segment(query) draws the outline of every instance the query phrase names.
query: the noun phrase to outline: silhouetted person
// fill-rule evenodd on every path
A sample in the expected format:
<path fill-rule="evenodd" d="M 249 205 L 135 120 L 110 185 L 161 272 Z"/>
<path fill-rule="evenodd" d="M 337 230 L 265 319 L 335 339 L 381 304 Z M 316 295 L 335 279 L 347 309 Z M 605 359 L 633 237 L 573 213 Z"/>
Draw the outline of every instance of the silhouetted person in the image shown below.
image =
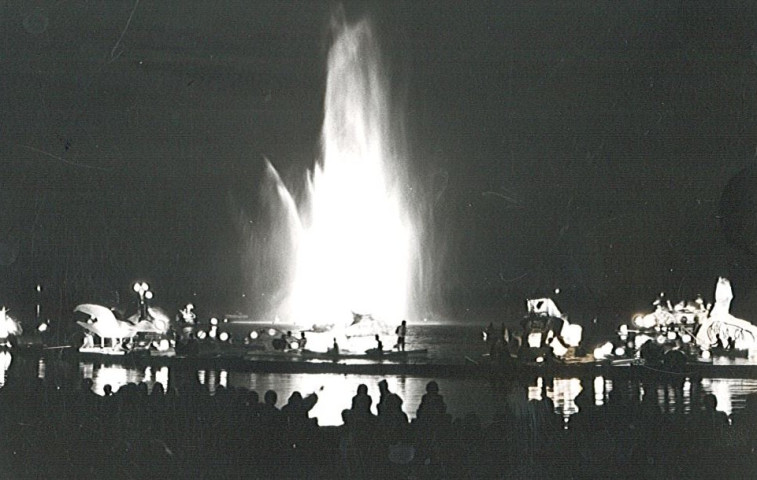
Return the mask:
<path fill-rule="evenodd" d="M 359 384 L 356 395 L 352 397 L 351 411 L 354 417 L 363 418 L 369 418 L 373 416 L 371 412 L 372 399 L 368 394 L 368 387 L 364 384 Z"/>
<path fill-rule="evenodd" d="M 264 395 L 264 402 L 260 407 L 260 413 L 261 419 L 264 423 L 264 426 L 269 427 L 276 428 L 280 427 L 283 420 L 282 412 L 275 406 L 278 399 L 277 393 L 272 390 L 268 390 Z"/>
<path fill-rule="evenodd" d="M 317 401 L 318 397 L 314 394 L 309 395 L 304 399 L 298 390 L 291 394 L 287 404 L 282 407 L 281 411 L 286 417 L 290 426 L 299 429 L 303 428 L 308 423 L 309 417 L 309 411 L 313 408 Z"/>
<path fill-rule="evenodd" d="M 385 407 L 387 399 L 392 393 L 390 391 L 388 387 L 388 382 L 384 379 L 378 382 L 379 392 L 379 401 L 377 405 L 377 411 L 378 415 L 381 415 L 383 410 Z"/>
<path fill-rule="evenodd" d="M 305 350 L 306 348 L 307 343 L 307 339 L 305 335 L 305 332 L 301 332 L 301 336 L 299 340 L 299 349 L 301 350 Z"/>
<path fill-rule="evenodd" d="M 383 344 L 378 334 L 376 334 L 375 337 L 376 343 L 377 341 L 376 350 L 378 354 L 379 352 L 379 354 L 383 352 Z"/>
<path fill-rule="evenodd" d="M 731 351 L 735 350 L 735 338 L 731 337 L 729 337 L 727 341 L 727 350 Z"/>
<path fill-rule="evenodd" d="M 703 409 L 701 415 L 707 427 L 712 427 L 713 430 L 723 428 L 729 424 L 727 416 L 724 412 L 717 410 L 717 397 L 713 394 L 710 393 L 705 395 L 702 400 L 702 405 Z"/>
<path fill-rule="evenodd" d="M 395 332 L 397 335 L 397 342 L 396 346 L 399 351 L 405 351 L 405 342 L 407 330 L 406 320 L 403 320 L 400 325 L 396 328 Z"/>
<path fill-rule="evenodd" d="M 724 347 L 723 342 L 720 336 L 720 334 L 716 334 L 716 341 L 713 347 L 714 348 L 722 349 Z"/>
<path fill-rule="evenodd" d="M 446 413 L 446 405 L 443 398 L 439 393 L 439 387 L 436 381 L 431 381 L 427 383 L 426 392 L 423 396 L 416 414 L 417 420 L 420 424 L 439 424 Z"/>

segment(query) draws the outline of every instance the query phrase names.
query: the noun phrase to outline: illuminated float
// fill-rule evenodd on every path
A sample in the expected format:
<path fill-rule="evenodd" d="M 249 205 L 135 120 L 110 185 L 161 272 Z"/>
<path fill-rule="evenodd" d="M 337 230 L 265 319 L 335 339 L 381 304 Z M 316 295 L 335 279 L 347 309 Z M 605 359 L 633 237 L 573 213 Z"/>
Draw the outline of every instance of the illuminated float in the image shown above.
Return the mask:
<path fill-rule="evenodd" d="M 147 308 L 147 314 L 144 319 L 139 319 L 140 315 L 135 315 L 126 320 L 118 320 L 110 308 L 94 304 L 80 304 L 73 310 L 89 316 L 88 321 L 77 321 L 77 324 L 84 328 L 85 332 L 83 342 L 79 349 L 80 353 L 90 353 L 110 355 L 122 355 L 133 352 L 169 352 L 172 348 L 170 325 L 170 320 L 163 312 L 153 307 Z"/>
<path fill-rule="evenodd" d="M 730 313 L 730 305 L 733 298 L 733 294 L 730 282 L 721 276 L 716 284 L 714 305 L 706 305 L 700 296 L 690 302 L 680 302 L 674 305 L 662 295 L 653 303 L 655 310 L 648 314 L 634 316 L 631 325 L 621 325 L 616 339 L 599 346 L 593 351 L 596 360 L 616 360 L 623 359 L 655 364 L 662 364 L 684 360 L 690 361 L 695 359 L 707 361 L 714 355 L 720 355 L 752 357 L 757 356 L 757 327 L 749 322 L 735 317 Z"/>
<path fill-rule="evenodd" d="M 562 314 L 551 298 L 527 299 L 528 314 L 521 323 L 523 330 L 521 347 L 518 356 L 520 360 L 542 362 L 552 357 L 563 358 L 574 356 L 576 348 L 580 345 L 582 338 L 582 329 L 580 325 L 570 323 L 566 315 Z"/>
<path fill-rule="evenodd" d="M 11 339 L 21 335 L 23 331 L 20 323 L 11 317 L 5 307 L 1 307 L 0 310 L 0 347 L 11 347 Z"/>

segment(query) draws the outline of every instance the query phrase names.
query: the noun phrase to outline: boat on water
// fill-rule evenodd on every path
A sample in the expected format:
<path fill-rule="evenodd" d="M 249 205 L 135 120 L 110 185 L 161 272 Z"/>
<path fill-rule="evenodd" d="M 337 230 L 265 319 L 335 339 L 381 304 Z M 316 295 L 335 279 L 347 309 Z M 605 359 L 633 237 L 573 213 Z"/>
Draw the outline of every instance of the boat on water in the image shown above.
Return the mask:
<path fill-rule="evenodd" d="M 386 350 L 380 351 L 373 349 L 362 353 L 345 351 L 337 352 L 332 351 L 322 352 L 318 352 L 307 350 L 262 350 L 250 351 L 245 354 L 245 359 L 252 360 L 272 359 L 303 360 L 327 360 L 331 361 L 348 360 L 393 360 L 398 361 L 416 358 L 422 358 L 428 355 L 428 349 L 419 349 L 402 351 L 392 350 Z"/>

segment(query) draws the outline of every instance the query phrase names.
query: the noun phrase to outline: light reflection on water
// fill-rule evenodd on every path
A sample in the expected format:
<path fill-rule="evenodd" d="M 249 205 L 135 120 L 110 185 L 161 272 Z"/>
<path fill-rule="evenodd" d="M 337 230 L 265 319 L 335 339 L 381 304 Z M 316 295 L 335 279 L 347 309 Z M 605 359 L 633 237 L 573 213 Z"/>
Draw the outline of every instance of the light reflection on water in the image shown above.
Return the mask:
<path fill-rule="evenodd" d="M 746 396 L 757 391 L 757 379 L 707 378 L 692 382 L 688 378 L 678 392 L 668 385 L 658 384 L 653 386 L 614 380 L 598 376 L 590 379 L 567 378 L 534 378 L 528 385 L 495 384 L 476 378 L 443 378 L 437 380 L 451 416 L 458 418 L 475 411 L 484 422 L 491 421 L 494 415 L 505 411 L 508 393 L 520 387 L 530 400 L 539 400 L 546 396 L 553 401 L 555 412 L 567 418 L 578 410 L 574 400 L 583 389 L 589 389 L 596 405 L 606 404 L 614 388 L 640 399 L 649 391 L 655 395 L 663 411 L 690 411 L 704 394 L 713 393 L 718 401 L 718 409 L 730 414 L 744 407 Z M 320 399 L 310 413 L 323 425 L 341 425 L 341 410 L 350 408 L 351 399 L 360 384 L 366 384 L 375 404 L 378 400 L 378 382 L 385 377 L 369 375 L 255 373 L 208 369 L 196 371 L 197 379 L 213 394 L 219 385 L 226 387 L 242 387 L 257 391 L 262 398 L 267 389 L 276 391 L 279 399 L 278 406 L 283 406 L 295 390 L 304 395 L 316 393 Z M 80 378 L 92 378 L 95 392 L 102 395 L 105 384 L 110 384 L 114 391 L 129 382 L 145 382 L 150 390 L 155 383 L 161 383 L 166 390 L 172 386 L 169 366 L 140 368 L 118 365 L 107 365 L 95 362 L 79 362 L 74 375 L 68 375 L 69 382 Z M 409 376 L 386 377 L 391 391 L 398 393 L 404 401 L 403 408 L 410 418 L 414 418 L 429 379 Z M 61 367 L 56 364 L 49 364 L 43 359 L 33 360 L 26 375 L 41 378 L 60 375 Z M 14 358 L 7 352 L 0 352 L 0 371 L 0 387 L 4 384 L 7 370 Z"/>
<path fill-rule="evenodd" d="M 262 398 L 267 389 L 278 393 L 278 407 L 284 405 L 294 390 L 304 395 L 316 393 L 320 399 L 311 412 L 311 416 L 319 419 L 320 425 L 341 425 L 341 410 L 350 407 L 352 397 L 361 383 L 367 385 L 375 406 L 379 398 L 378 383 L 383 377 L 370 375 L 253 373 L 211 369 L 197 371 L 197 379 L 213 394 L 219 385 L 226 387 L 242 387 L 257 391 Z M 479 379 L 450 378 L 437 380 L 451 416 L 458 418 L 475 411 L 484 421 L 490 421 L 496 414 L 505 410 L 507 392 L 515 385 L 495 384 Z M 692 388 L 700 394 L 714 393 L 718 401 L 718 409 L 730 414 L 743 408 L 746 395 L 757 392 L 757 379 L 702 379 L 700 384 L 692 386 L 687 380 L 682 391 L 677 394 L 671 386 L 657 385 L 655 393 L 663 411 L 690 411 L 692 406 Z M 536 379 L 529 385 L 524 386 L 530 400 L 541 400 L 545 395 L 553 401 L 556 413 L 567 417 L 578 411 L 575 400 L 584 387 L 593 389 L 594 403 L 599 406 L 605 404 L 614 387 L 613 380 L 598 376 L 588 380 L 592 385 L 585 385 L 577 378 Z M 83 377 L 93 379 L 95 391 L 101 395 L 106 382 L 115 390 L 126 383 L 144 381 L 150 389 L 155 382 L 160 382 L 167 389 L 169 385 L 169 368 L 164 366 L 152 373 L 149 366 L 143 370 L 117 366 L 105 366 L 81 363 L 80 368 Z M 403 410 L 413 419 L 429 379 L 409 376 L 386 377 L 390 390 L 399 394 L 403 401 Z M 644 394 L 644 386 L 638 386 L 634 393 L 640 400 Z"/>

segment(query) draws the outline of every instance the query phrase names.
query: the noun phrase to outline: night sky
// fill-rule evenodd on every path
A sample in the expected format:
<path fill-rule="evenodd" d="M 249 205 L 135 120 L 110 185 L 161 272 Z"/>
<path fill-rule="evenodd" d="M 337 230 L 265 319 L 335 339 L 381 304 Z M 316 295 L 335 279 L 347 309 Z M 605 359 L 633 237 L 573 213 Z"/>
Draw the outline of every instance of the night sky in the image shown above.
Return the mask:
<path fill-rule="evenodd" d="M 466 319 L 523 306 L 524 297 L 560 291 L 557 302 L 567 313 L 613 319 L 648 305 L 661 290 L 677 301 L 701 293 L 711 301 L 717 275 L 728 276 L 735 286 L 734 312 L 748 319 L 757 302 L 757 5 L 749 2 L 379 1 L 347 3 L 349 18 L 371 17 L 380 38 L 399 123 L 406 133 L 408 168 L 424 227 L 424 248 L 434 277 L 431 310 L 446 318 Z M 250 278 L 262 275 L 242 260 L 247 243 L 239 219 L 264 217 L 258 194 L 264 157 L 272 161 L 294 193 L 301 192 L 305 171 L 318 158 L 332 2 L 85 1 L 81 2 L 0 1 L 0 265 L 0 300 L 22 315 L 32 316 L 36 283 L 43 284 L 43 302 L 50 315 L 67 314 L 77 302 L 94 301 L 123 306 L 133 301 L 132 281 L 145 278 L 154 288 L 157 302 L 170 310 L 190 298 L 208 311 L 250 310 Z"/>

